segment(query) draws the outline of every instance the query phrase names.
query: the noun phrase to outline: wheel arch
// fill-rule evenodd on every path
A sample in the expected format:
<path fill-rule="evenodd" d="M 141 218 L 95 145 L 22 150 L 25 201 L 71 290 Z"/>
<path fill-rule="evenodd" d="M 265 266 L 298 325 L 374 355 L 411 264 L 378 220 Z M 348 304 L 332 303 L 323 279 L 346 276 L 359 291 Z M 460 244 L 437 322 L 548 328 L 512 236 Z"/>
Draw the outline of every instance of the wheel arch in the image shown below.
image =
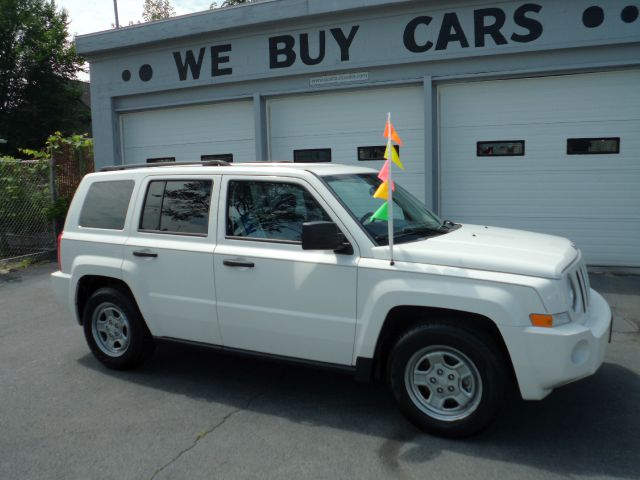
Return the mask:
<path fill-rule="evenodd" d="M 76 295 L 75 299 L 76 313 L 79 324 L 83 325 L 83 314 L 86 303 L 92 293 L 101 288 L 110 287 L 117 289 L 128 295 L 139 310 L 136 300 L 129 286 L 122 279 L 101 275 L 83 275 L 78 281 L 76 289 Z"/>
<path fill-rule="evenodd" d="M 422 324 L 426 324 L 432 321 L 449 324 L 469 330 L 478 330 L 488 335 L 496 342 L 505 361 L 512 381 L 516 379 L 514 367 L 503 336 L 495 322 L 488 317 L 477 313 L 447 308 L 407 305 L 395 306 L 387 313 L 375 346 L 371 375 L 373 379 L 381 379 L 385 378 L 389 354 L 393 346 L 402 334 L 412 328 Z"/>

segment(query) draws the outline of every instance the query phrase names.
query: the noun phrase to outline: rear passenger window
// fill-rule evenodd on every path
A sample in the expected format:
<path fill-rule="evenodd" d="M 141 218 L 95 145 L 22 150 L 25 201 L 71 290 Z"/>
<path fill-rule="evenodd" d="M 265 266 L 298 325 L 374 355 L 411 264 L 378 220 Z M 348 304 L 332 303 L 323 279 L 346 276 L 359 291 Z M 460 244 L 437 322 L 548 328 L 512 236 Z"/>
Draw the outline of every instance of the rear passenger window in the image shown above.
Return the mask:
<path fill-rule="evenodd" d="M 153 181 L 149 184 L 145 198 L 144 206 L 140 222 L 140 230 L 151 232 L 156 232 L 207 236 L 212 184 L 212 180 L 170 180 L 168 181 Z"/>
<path fill-rule="evenodd" d="M 85 198 L 80 215 L 79 223 L 80 227 L 119 230 L 123 230 L 129 203 L 134 186 L 134 180 L 123 180 L 121 181 L 114 181 L 96 182 L 91 185 Z"/>

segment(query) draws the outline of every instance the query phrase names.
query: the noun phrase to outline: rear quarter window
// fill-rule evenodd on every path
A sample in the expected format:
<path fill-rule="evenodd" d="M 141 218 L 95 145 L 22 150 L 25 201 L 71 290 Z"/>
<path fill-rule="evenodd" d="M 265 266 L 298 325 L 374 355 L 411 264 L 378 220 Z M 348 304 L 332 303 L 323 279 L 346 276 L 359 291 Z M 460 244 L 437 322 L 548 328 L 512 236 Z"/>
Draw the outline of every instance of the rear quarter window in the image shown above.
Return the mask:
<path fill-rule="evenodd" d="M 123 230 L 126 216 L 128 208 L 135 182 L 132 180 L 121 180 L 117 181 L 110 181 L 94 182 L 89 188 L 82 207 L 79 220 L 80 227 L 119 230 Z"/>

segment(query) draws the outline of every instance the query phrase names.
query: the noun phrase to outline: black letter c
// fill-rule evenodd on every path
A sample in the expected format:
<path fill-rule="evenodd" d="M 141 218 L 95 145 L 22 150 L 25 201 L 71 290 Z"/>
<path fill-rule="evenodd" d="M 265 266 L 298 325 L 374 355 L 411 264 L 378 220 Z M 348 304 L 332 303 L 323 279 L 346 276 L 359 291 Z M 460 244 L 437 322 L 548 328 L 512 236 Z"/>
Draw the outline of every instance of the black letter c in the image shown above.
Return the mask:
<path fill-rule="evenodd" d="M 432 41 L 428 41 L 422 45 L 418 45 L 415 38 L 415 35 L 417 27 L 422 24 L 426 26 L 430 24 L 432 17 L 426 16 L 421 16 L 413 19 L 406 25 L 404 32 L 403 39 L 405 47 L 410 51 L 416 53 L 421 53 L 429 50 L 433 45 Z"/>

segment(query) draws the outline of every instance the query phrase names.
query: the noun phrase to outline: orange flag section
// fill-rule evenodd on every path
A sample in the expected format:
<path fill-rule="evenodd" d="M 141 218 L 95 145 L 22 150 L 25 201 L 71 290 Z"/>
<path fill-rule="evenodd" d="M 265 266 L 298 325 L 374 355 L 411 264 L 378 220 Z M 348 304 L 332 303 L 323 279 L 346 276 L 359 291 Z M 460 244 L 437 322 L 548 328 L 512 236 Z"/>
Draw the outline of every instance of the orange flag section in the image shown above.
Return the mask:
<path fill-rule="evenodd" d="M 387 138 L 391 137 L 392 140 L 396 143 L 402 146 L 403 146 L 403 142 L 402 141 L 395 130 L 393 126 L 393 124 L 388 121 L 387 121 L 384 132 L 384 137 Z"/>
<path fill-rule="evenodd" d="M 382 182 L 374 194 L 373 197 L 376 198 L 387 200 L 389 199 L 389 182 L 387 181 Z M 395 191 L 395 184 L 393 188 Z"/>
<path fill-rule="evenodd" d="M 396 149 L 392 146 L 390 149 L 388 145 L 385 151 L 384 158 L 387 159 L 391 156 L 392 161 L 400 168 L 404 171 L 404 167 L 400 159 Z"/>

